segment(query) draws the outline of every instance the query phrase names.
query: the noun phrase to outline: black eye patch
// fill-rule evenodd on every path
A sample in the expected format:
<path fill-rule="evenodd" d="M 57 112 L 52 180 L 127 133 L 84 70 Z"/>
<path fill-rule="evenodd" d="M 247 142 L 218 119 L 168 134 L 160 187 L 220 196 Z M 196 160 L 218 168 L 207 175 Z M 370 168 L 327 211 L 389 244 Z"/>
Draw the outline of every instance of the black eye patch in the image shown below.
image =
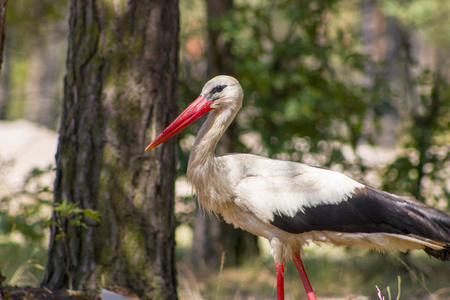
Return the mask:
<path fill-rule="evenodd" d="M 209 99 L 213 100 L 214 98 L 214 94 L 222 92 L 227 85 L 218 85 L 214 87 L 210 92 L 206 98 Z"/>
<path fill-rule="evenodd" d="M 213 93 L 217 93 L 222 92 L 225 87 L 227 87 L 227 85 L 219 85 L 215 87 L 214 87 L 211 92 Z"/>

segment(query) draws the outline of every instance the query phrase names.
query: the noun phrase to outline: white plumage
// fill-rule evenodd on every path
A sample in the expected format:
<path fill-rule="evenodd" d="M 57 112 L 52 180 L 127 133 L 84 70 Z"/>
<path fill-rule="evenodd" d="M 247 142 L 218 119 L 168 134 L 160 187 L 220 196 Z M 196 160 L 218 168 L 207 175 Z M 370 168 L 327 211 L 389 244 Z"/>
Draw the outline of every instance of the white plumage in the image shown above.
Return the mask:
<path fill-rule="evenodd" d="M 301 276 L 309 299 L 316 299 L 314 294 L 304 271 L 299 254 L 303 246 L 312 242 L 324 242 L 342 246 L 356 246 L 381 250 L 392 249 L 403 251 L 410 249 L 423 249 L 431 255 L 443 260 L 450 260 L 450 217 L 446 214 L 414 201 L 403 199 L 394 195 L 376 190 L 354 180 L 343 174 L 325 169 L 293 162 L 270 159 L 248 154 L 229 154 L 216 156 L 214 152 L 217 143 L 242 106 L 243 92 L 238 80 L 228 76 L 218 76 L 206 83 L 199 97 L 146 148 L 148 150 L 162 143 L 208 112 L 211 112 L 199 132 L 189 158 L 187 177 L 196 189 L 198 201 L 205 209 L 222 215 L 227 222 L 269 240 L 277 267 L 277 293 L 279 300 L 284 298 L 283 277 L 284 264 L 288 258 L 293 258 Z"/>

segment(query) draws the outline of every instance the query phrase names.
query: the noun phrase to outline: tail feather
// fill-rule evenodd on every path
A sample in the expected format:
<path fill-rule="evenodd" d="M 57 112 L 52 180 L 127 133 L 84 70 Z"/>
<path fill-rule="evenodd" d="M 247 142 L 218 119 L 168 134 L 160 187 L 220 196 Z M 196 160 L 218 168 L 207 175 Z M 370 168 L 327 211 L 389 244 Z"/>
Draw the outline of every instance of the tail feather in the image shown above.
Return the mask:
<path fill-rule="evenodd" d="M 373 200 L 375 199 L 381 203 L 383 203 L 386 210 L 383 211 L 383 221 L 387 223 L 391 226 L 400 229 L 405 234 L 413 234 L 425 238 L 441 242 L 446 245 L 450 245 L 450 215 L 442 211 L 435 209 L 416 200 L 412 200 L 398 197 L 388 193 L 379 191 L 372 188 L 366 188 L 366 192 Z"/>
<path fill-rule="evenodd" d="M 387 209 L 383 211 L 383 221 L 391 227 L 388 231 L 395 227 L 392 231 L 400 229 L 401 233 L 409 236 L 413 236 L 419 240 L 423 239 L 429 242 L 436 242 L 437 247 L 433 247 L 425 243 L 421 243 L 424 247 L 424 251 L 429 255 L 443 261 L 450 261 L 450 215 L 442 211 L 437 210 L 418 201 L 398 197 L 388 193 L 371 188 L 366 188 L 365 192 L 372 200 L 377 199 Z"/>
<path fill-rule="evenodd" d="M 424 251 L 429 255 L 438 259 L 442 261 L 450 261 L 450 244 L 441 249 L 442 250 L 437 250 L 427 247 L 425 247 Z"/>

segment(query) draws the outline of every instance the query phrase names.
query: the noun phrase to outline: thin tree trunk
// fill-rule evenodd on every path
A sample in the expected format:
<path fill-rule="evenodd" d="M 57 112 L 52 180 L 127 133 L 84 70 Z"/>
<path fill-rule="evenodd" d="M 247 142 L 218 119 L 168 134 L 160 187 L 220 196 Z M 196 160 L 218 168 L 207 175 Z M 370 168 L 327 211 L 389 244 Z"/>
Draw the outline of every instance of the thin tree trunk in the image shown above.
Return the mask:
<path fill-rule="evenodd" d="M 7 0 L 0 0 L 0 72 L 3 61 L 3 53 L 5 38 L 5 22 L 6 10 L 6 6 Z"/>
<path fill-rule="evenodd" d="M 226 223 L 221 219 L 204 214 L 201 210 L 197 210 L 194 231 L 194 243 L 191 250 L 192 261 L 195 267 L 214 266 L 219 266 L 224 259 L 224 264 L 235 265 L 243 261 L 244 259 L 258 254 L 257 237 L 239 229 L 235 229 L 232 225 Z M 232 41 L 221 38 L 221 30 L 219 24 L 220 18 L 229 13 L 233 6 L 233 0 L 207 0 L 207 14 L 208 20 L 207 30 L 208 34 L 207 39 L 208 49 L 207 53 L 208 65 L 208 79 L 218 75 L 233 75 L 231 51 Z M 236 142 L 237 138 L 236 129 L 236 123 L 232 123 L 219 143 L 217 151 L 221 153 L 232 152 L 236 150 Z"/>
<path fill-rule="evenodd" d="M 233 69 L 231 65 L 232 56 L 231 55 L 231 49 L 232 41 L 221 38 L 220 19 L 230 12 L 233 7 L 233 0 L 207 0 L 207 41 L 208 49 L 207 53 L 208 67 L 208 79 L 218 75 L 233 75 Z"/>
<path fill-rule="evenodd" d="M 7 0 L 0 0 L 0 74 L 2 74 L 1 71 L 4 58 L 5 40 L 5 26 L 6 4 Z M 0 120 L 6 119 L 6 112 L 8 105 L 8 96 L 6 92 L 8 91 L 8 85 L 9 77 L 9 73 L 5 79 L 2 75 L 1 86 L 1 90 L 2 94 L 0 96 Z"/>
<path fill-rule="evenodd" d="M 174 185 L 176 166 L 176 138 L 146 154 L 143 150 L 155 133 L 160 131 L 176 116 L 178 32 L 178 4 L 176 0 L 142 1 L 128 1 L 121 4 L 109 1 L 87 0 L 72 0 L 67 65 L 67 74 L 64 81 L 64 98 L 57 158 L 57 177 L 55 183 L 55 204 L 66 202 L 77 204 L 81 208 L 92 209 L 101 212 L 101 222 L 96 222 L 86 217 L 82 219 L 89 227 L 77 226 L 64 217 L 52 227 L 47 266 L 43 284 L 51 289 L 68 288 L 81 289 L 116 288 L 136 295 L 142 299 L 176 299 L 176 287 L 174 257 Z M 54 213 L 54 221 L 59 221 Z M 65 235 L 61 238 L 61 229 Z"/>
<path fill-rule="evenodd" d="M 3 51 L 4 55 L 4 65 L 2 65 L 1 79 L 0 84 L 0 120 L 6 120 L 8 117 L 8 111 L 11 100 L 10 94 L 11 84 L 10 86 L 11 68 L 11 61 L 9 48 L 9 43 L 5 43 Z"/>

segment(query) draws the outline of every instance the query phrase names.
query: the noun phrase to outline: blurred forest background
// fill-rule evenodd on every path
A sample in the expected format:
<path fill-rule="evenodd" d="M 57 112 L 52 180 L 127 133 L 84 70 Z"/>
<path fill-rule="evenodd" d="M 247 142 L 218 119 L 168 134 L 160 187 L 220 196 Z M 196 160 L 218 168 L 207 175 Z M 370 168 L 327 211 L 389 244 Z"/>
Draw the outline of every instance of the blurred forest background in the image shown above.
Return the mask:
<path fill-rule="evenodd" d="M 450 2 L 446 0 L 251 0 L 180 0 L 179 100 L 180 110 L 196 98 L 206 80 L 218 74 L 231 74 L 239 80 L 245 91 L 244 107 L 219 146 L 218 152 L 244 152 L 327 167 L 344 173 L 371 186 L 417 199 L 442 210 L 450 210 L 450 87 Z M 37 286 L 41 283 L 47 256 L 49 220 L 52 208 L 53 165 L 63 94 L 62 84 L 66 69 L 69 4 L 63 0 L 19 1 L 10 0 L 7 4 L 4 54 L 0 91 L 0 276 L 0 284 Z M 252 299 L 275 298 L 274 266 L 264 242 L 209 217 L 198 211 L 190 189 L 185 185 L 187 158 L 199 125 L 194 125 L 180 136 L 178 175 L 176 189 L 178 296 L 183 299 Z M 305 265 L 317 294 L 331 297 L 377 299 L 377 285 L 386 299 L 395 298 L 401 286 L 401 299 L 450 299 L 449 264 L 430 259 L 423 252 L 404 255 L 384 255 L 352 249 L 311 246 L 305 250 Z M 34 160 L 28 161 L 20 179 L 10 178 L 24 151 L 48 140 L 50 151 L 33 147 Z M 293 299 L 304 295 L 298 277 L 290 265 L 286 274 L 287 298 Z M 33 134 L 42 130 L 46 138 L 33 139 Z M 31 134 L 28 140 L 21 137 Z"/>

